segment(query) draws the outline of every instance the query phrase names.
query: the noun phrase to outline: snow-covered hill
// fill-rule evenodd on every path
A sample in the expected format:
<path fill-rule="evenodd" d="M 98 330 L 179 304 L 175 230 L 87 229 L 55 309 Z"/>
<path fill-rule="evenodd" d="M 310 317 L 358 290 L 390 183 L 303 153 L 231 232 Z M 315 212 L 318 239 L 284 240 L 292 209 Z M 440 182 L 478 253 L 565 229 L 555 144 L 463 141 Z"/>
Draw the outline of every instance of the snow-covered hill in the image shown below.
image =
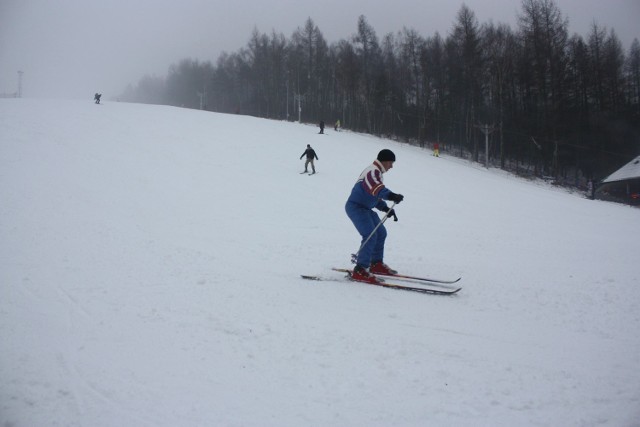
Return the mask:
<path fill-rule="evenodd" d="M 640 426 L 640 242 L 635 232 L 640 220 L 639 209 L 595 201 L 450 157 L 433 158 L 427 150 L 348 132 L 319 134 L 312 126 L 166 107 L 129 104 L 2 99 L 0 107 L 0 426 L 574 426 Z M 345 282 L 302 281 L 300 273 L 339 277 L 330 267 L 349 267 L 349 255 L 359 247 L 359 237 L 344 212 L 344 203 L 356 178 L 385 146 L 396 153 L 397 163 L 384 179 L 389 188 L 406 196 L 396 210 L 400 221 L 388 223 L 386 262 L 405 273 L 438 277 L 462 277 L 463 291 L 452 297 L 422 295 Z M 317 176 L 300 175 L 304 164 L 299 158 L 308 143 L 318 152 Z"/>

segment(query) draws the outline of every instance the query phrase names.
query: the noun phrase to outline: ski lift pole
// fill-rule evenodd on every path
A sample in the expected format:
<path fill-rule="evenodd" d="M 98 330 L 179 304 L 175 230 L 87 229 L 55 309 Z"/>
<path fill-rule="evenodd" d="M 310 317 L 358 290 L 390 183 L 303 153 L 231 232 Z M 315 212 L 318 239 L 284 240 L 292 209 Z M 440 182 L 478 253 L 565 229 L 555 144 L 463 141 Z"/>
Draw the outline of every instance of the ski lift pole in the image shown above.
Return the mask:
<path fill-rule="evenodd" d="M 351 262 L 355 264 L 357 262 L 357 258 L 359 254 L 359 253 L 372 237 L 377 230 L 389 217 L 389 213 L 393 210 L 395 205 L 397 204 L 394 201 L 392 205 L 389 209 L 385 214 L 381 221 L 379 222 L 370 234 L 362 244 L 356 253 L 351 255 Z"/>

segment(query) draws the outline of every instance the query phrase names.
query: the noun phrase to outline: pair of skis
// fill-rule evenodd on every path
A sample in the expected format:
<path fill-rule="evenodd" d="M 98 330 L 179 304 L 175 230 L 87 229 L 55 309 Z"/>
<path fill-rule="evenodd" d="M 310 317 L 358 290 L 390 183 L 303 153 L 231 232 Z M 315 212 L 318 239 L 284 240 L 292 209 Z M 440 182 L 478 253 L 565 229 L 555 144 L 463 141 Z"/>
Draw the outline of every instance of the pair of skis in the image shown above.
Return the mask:
<path fill-rule="evenodd" d="M 398 274 L 394 275 L 386 275 L 386 277 L 391 277 L 398 280 L 405 281 L 405 283 L 390 283 L 382 280 L 378 283 L 354 282 L 400 290 L 439 295 L 454 295 L 463 288 L 454 285 L 462 278 L 451 280 L 444 280 Z M 303 279 L 322 281 L 340 281 L 337 279 L 327 278 L 318 276 L 302 275 Z M 352 270 L 339 268 L 332 268 L 333 271 L 339 272 L 347 274 L 346 278 L 351 279 Z"/>

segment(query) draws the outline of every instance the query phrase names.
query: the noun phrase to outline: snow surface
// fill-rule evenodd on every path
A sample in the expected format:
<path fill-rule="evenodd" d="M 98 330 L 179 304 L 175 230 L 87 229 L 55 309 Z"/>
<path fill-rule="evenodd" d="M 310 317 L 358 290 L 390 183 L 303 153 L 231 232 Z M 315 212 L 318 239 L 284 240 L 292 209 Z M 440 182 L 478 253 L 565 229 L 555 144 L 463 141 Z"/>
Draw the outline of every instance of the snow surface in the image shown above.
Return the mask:
<path fill-rule="evenodd" d="M 447 156 L 436 158 L 427 150 L 344 131 L 318 135 L 314 126 L 167 107 L 130 104 L 0 99 L 0 426 L 640 426 L 640 241 L 637 236 L 640 210 L 581 197 L 541 183 L 528 181 Z M 384 146 L 396 152 L 397 164 L 384 178 L 389 188 L 406 196 L 397 209 L 399 222 L 388 222 L 387 263 L 405 273 L 447 278 L 463 275 L 461 293 L 447 297 L 404 292 L 347 282 L 302 280 L 300 273 L 340 278 L 330 267 L 347 267 L 360 239 L 342 208 L 354 181 Z M 318 151 L 317 176 L 300 175 L 304 162 L 298 159 L 308 143 Z"/>

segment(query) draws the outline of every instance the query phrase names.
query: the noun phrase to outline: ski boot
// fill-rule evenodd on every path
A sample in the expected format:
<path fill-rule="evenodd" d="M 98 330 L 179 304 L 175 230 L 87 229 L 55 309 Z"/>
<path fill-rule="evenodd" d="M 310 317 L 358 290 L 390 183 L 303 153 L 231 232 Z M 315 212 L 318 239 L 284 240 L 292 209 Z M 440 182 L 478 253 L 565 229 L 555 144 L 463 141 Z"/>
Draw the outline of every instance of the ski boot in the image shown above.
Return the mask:
<path fill-rule="evenodd" d="M 377 261 L 372 263 L 370 270 L 371 273 L 385 275 L 390 276 L 398 274 L 398 272 L 397 271 L 392 269 L 387 265 L 381 261 Z"/>
<path fill-rule="evenodd" d="M 377 284 L 381 283 L 380 279 L 376 278 L 374 275 L 369 273 L 366 268 L 365 268 L 357 264 L 354 270 L 350 274 L 350 278 L 355 281 L 373 284 Z"/>

